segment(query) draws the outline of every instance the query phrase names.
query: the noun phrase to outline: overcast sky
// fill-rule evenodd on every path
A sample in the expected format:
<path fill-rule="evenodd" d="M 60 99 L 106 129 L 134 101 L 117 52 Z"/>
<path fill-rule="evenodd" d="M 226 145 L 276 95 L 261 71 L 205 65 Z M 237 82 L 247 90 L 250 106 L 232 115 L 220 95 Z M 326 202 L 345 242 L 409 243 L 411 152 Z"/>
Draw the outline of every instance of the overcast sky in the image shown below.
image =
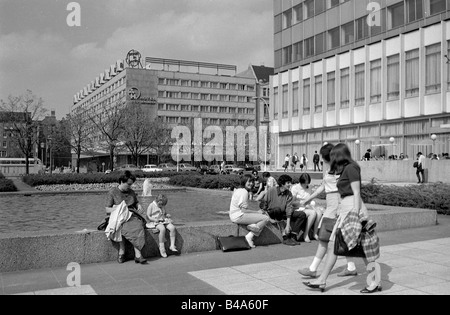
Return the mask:
<path fill-rule="evenodd" d="M 238 66 L 238 72 L 246 70 L 249 64 L 273 66 L 273 27 L 272 0 L 78 0 L 81 7 L 81 27 L 68 27 L 66 20 L 68 15 L 67 6 L 72 1 L 58 0 L 0 0 L 0 99 L 6 100 L 9 95 L 19 95 L 30 89 L 35 94 L 43 98 L 47 109 L 55 109 L 58 118 L 64 117 L 69 111 L 72 103 L 73 95 L 93 80 L 103 71 L 119 59 L 124 59 L 129 50 L 136 49 L 144 56 L 230 64 Z"/>

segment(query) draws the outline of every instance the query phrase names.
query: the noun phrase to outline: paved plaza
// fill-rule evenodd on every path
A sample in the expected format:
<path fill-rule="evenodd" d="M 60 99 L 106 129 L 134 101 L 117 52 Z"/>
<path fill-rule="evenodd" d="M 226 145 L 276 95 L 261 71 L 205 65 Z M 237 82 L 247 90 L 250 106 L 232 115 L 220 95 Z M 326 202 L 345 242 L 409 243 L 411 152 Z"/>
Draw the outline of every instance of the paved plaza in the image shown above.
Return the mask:
<path fill-rule="evenodd" d="M 121 265 L 115 262 L 101 263 L 81 266 L 81 287 L 67 287 L 67 279 L 71 271 L 63 268 L 24 271 L 0 274 L 0 294 L 63 295 L 81 294 L 86 295 L 185 295 L 341 295 L 358 295 L 360 290 L 365 286 L 367 275 L 363 261 L 358 258 L 357 263 L 359 275 L 351 278 L 338 278 L 336 274 L 344 268 L 345 260 L 340 258 L 327 283 L 327 290 L 323 293 L 306 288 L 301 282 L 305 280 L 296 270 L 309 265 L 317 247 L 317 242 L 294 247 L 282 245 L 261 246 L 248 251 L 226 253 L 215 251 L 162 258 L 152 258 L 147 265 L 138 265 L 131 261 Z M 429 227 L 379 233 L 381 245 L 381 256 L 378 261 L 381 266 L 383 291 L 375 294 L 388 295 L 435 295 L 450 294 L 450 217 L 439 215 L 439 225 Z"/>

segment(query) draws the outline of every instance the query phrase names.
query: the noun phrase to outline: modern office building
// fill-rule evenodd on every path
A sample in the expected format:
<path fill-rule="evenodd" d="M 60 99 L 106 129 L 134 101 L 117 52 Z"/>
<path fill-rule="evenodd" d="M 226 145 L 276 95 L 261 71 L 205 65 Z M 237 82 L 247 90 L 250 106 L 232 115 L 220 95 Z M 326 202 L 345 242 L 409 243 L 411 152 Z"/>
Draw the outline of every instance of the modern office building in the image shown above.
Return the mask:
<path fill-rule="evenodd" d="M 74 96 L 74 102 L 71 110 L 72 114 L 79 115 L 86 118 L 92 115 L 101 115 L 119 102 L 124 103 L 134 102 L 139 104 L 154 117 L 158 117 L 170 126 L 183 125 L 193 128 L 195 118 L 201 118 L 203 128 L 209 125 L 228 126 L 254 126 L 256 118 L 255 101 L 256 86 L 254 78 L 236 76 L 237 66 L 210 63 L 146 57 L 144 60 L 137 51 L 130 51 L 126 61 L 129 66 L 125 66 L 125 61 L 119 60 Z M 96 128 L 92 126 L 92 132 L 96 133 Z M 119 164 L 125 164 L 127 161 L 119 161 Z M 102 141 L 100 135 L 97 140 Z"/>
<path fill-rule="evenodd" d="M 450 58 L 450 1 L 442 0 L 274 0 L 274 31 L 275 75 L 271 80 L 271 97 L 274 137 L 277 165 L 281 166 L 284 156 L 289 153 L 307 154 L 309 159 L 326 142 L 347 142 L 357 159 L 362 158 L 367 149 L 371 149 L 373 155 L 399 155 L 403 153 L 412 158 L 420 151 L 426 154 L 434 152 L 439 154 L 450 151 Z"/>

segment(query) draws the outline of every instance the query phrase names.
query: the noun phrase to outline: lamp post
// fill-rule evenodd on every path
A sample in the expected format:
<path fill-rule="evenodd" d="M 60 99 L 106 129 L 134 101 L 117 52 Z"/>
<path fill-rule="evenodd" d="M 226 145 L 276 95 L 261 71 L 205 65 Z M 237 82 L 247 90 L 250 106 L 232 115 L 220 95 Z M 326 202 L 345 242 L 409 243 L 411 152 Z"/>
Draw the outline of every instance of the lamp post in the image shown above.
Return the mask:
<path fill-rule="evenodd" d="M 357 150 L 357 160 L 360 160 L 360 146 L 359 146 L 361 142 L 360 141 L 358 138 L 356 141 L 355 139 L 355 143 Z"/>
<path fill-rule="evenodd" d="M 433 154 L 437 154 L 435 150 L 435 142 L 437 138 L 437 135 L 436 134 L 432 134 L 431 137 L 430 137 L 433 142 L 433 146 L 432 151 L 433 149 Z"/>
<path fill-rule="evenodd" d="M 49 151 L 50 167 L 50 174 L 52 174 L 52 147 L 52 137 L 49 136 L 47 139 L 49 144 Z"/>
<path fill-rule="evenodd" d="M 395 155 L 393 154 L 394 152 L 394 146 L 395 138 L 394 137 L 390 137 L 389 141 L 391 142 L 392 148 L 392 155 Z"/>
<path fill-rule="evenodd" d="M 253 100 L 257 100 L 256 107 L 257 108 L 256 113 L 257 117 L 256 117 L 258 137 L 258 143 L 259 145 L 259 140 L 260 124 L 263 123 L 269 125 L 270 121 L 269 112 L 269 105 L 266 100 L 262 97 L 253 97 Z M 265 171 L 267 171 L 267 147 L 268 137 L 269 127 L 265 135 L 265 149 L 264 153 L 265 155 L 264 159 L 265 167 Z M 262 101 L 264 105 L 263 116 L 263 121 L 260 120 L 259 101 Z"/>

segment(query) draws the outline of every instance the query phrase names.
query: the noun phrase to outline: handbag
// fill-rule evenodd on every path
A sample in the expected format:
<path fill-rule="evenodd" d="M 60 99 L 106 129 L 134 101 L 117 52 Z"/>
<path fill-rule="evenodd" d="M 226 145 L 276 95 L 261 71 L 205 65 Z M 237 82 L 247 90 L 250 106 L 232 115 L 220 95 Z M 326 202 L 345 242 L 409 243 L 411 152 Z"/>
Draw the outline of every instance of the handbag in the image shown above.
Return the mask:
<path fill-rule="evenodd" d="M 220 249 L 224 252 L 236 251 L 243 250 L 248 250 L 251 248 L 244 236 L 232 236 L 224 237 L 218 236 L 217 239 Z"/>
<path fill-rule="evenodd" d="M 365 254 L 359 238 L 358 240 L 358 245 L 354 248 L 351 250 L 349 250 L 347 245 L 345 241 L 340 228 L 337 231 L 335 236 L 334 253 L 337 256 L 356 257 L 360 257 L 365 258 Z"/>
<path fill-rule="evenodd" d="M 419 165 L 417 161 L 415 162 L 414 162 L 413 166 L 414 168 L 418 168 Z"/>
<path fill-rule="evenodd" d="M 337 221 L 337 219 L 330 218 L 324 217 L 322 220 L 321 226 L 319 231 L 318 236 L 319 240 L 323 242 L 329 242 L 330 237 L 335 225 Z"/>
<path fill-rule="evenodd" d="M 103 220 L 105 221 L 101 223 L 97 228 L 98 231 L 105 231 L 109 223 L 109 217 L 107 217 Z"/>

